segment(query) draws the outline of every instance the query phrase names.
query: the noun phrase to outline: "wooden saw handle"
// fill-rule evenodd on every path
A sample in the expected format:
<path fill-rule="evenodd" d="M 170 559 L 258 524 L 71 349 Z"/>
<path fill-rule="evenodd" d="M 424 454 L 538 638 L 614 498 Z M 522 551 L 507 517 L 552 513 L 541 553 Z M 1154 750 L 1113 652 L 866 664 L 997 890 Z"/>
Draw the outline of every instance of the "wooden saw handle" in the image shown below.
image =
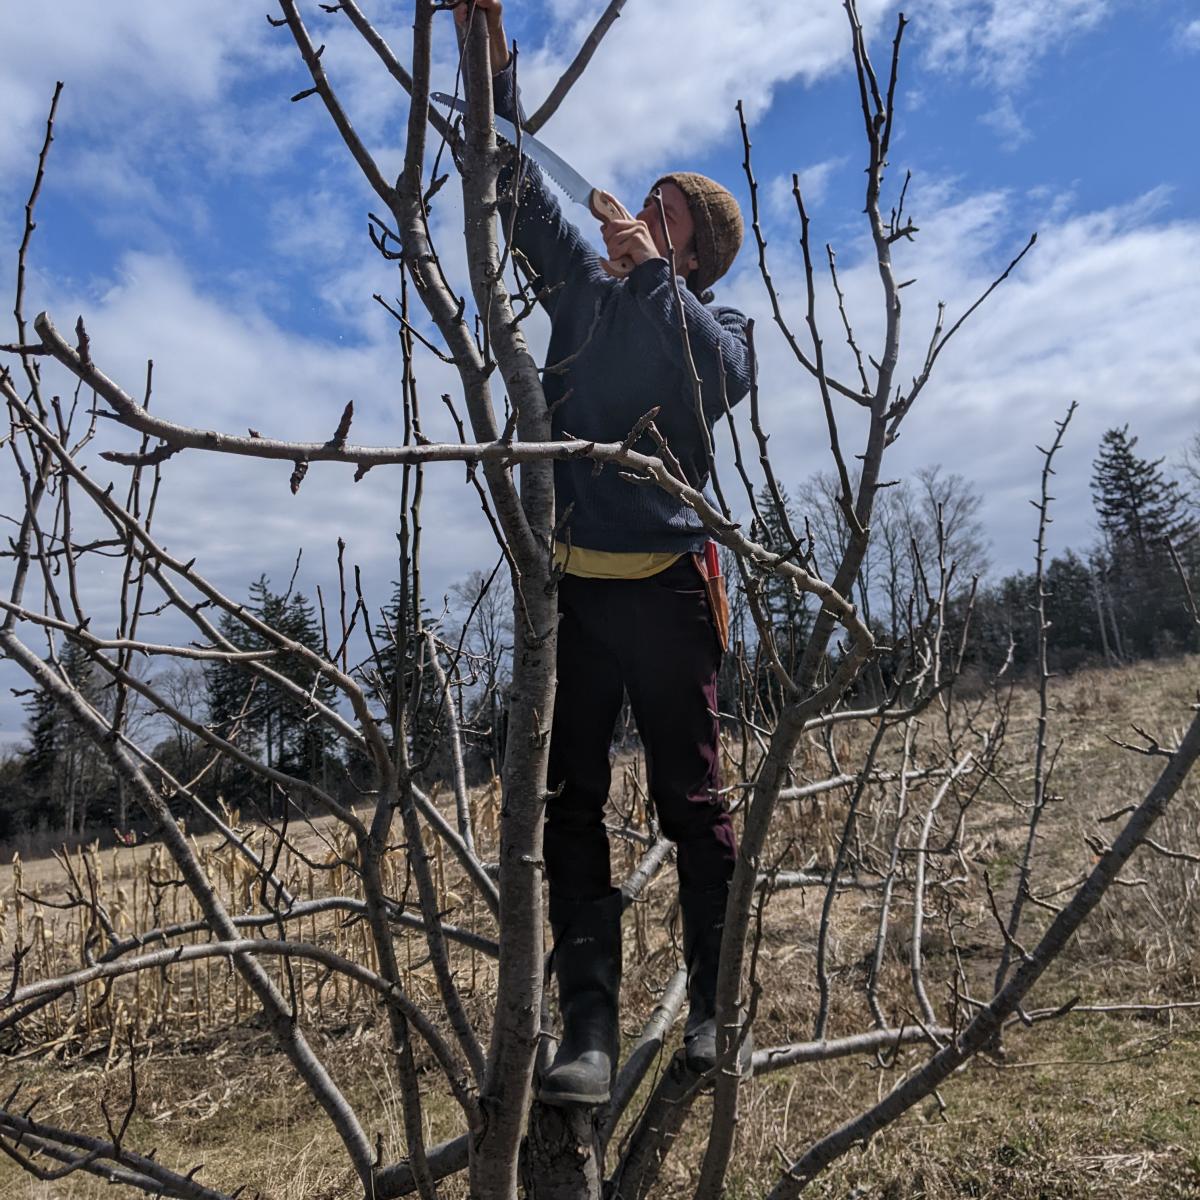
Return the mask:
<path fill-rule="evenodd" d="M 612 194 L 598 189 L 593 189 L 589 198 L 589 207 L 594 216 L 602 222 L 613 220 L 630 220 L 632 216 Z M 601 260 L 611 269 L 611 273 L 619 277 L 627 276 L 633 269 L 635 265 L 631 258 L 625 256 L 617 260 Z"/>

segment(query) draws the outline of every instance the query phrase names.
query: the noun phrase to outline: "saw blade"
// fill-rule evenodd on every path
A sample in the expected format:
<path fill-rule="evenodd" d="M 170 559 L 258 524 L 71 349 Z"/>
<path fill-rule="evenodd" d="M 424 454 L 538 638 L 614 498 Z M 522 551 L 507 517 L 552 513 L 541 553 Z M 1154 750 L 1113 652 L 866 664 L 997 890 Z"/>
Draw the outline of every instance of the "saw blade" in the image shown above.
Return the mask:
<path fill-rule="evenodd" d="M 579 172 L 541 141 L 522 130 L 519 136 L 521 150 L 539 164 L 560 189 L 572 200 L 590 210 L 590 197 L 595 189 Z M 514 145 L 518 145 L 518 132 L 515 124 L 500 116 L 494 116 L 495 130 Z M 431 94 L 432 100 L 460 112 L 466 113 L 466 105 L 464 101 L 440 92 Z"/>

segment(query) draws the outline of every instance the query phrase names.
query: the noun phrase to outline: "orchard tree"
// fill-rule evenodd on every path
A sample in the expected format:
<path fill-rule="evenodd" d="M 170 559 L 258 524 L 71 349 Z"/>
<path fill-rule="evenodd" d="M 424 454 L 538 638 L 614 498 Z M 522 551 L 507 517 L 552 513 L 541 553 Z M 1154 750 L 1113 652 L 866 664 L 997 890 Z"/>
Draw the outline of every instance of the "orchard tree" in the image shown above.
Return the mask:
<path fill-rule="evenodd" d="M 700 1155 L 686 1165 L 698 1197 L 719 1197 L 727 1186 L 751 1033 L 760 1014 L 763 938 L 795 938 L 795 917 L 776 914 L 789 891 L 811 889 L 810 1023 L 804 1040 L 754 1047 L 754 1071 L 803 1071 L 849 1055 L 900 1068 L 893 1087 L 807 1146 L 785 1147 L 771 1197 L 794 1197 L 834 1162 L 940 1090 L 980 1050 L 993 1051 L 1025 1021 L 1064 1015 L 1069 1004 L 1032 1009 L 1031 992 L 1140 846 L 1200 754 L 1200 713 L 1163 758 L 1157 781 L 1106 827 L 1078 885 L 1029 919 L 1033 849 L 1047 798 L 1044 538 L 1050 464 L 1067 424 L 1044 457 L 1036 580 L 1041 697 L 1031 794 L 1011 798 L 1027 823 L 1027 849 L 1011 892 L 992 898 L 1000 930 L 965 986 L 955 965 L 933 968 L 925 929 L 971 865 L 962 845 L 985 783 L 994 778 L 1007 715 L 948 704 L 964 645 L 947 631 L 948 568 L 928 569 L 906 608 L 905 650 L 874 700 L 855 702 L 853 689 L 878 651 L 855 597 L 873 535 L 886 451 L 918 403 L 947 344 L 989 291 L 950 323 L 939 308 L 918 375 L 906 382 L 897 374 L 906 295 L 892 252 L 918 232 L 887 172 L 896 126 L 904 17 L 899 18 L 886 71 L 875 70 L 853 0 L 844 3 L 862 117 L 865 216 L 884 306 L 879 344 L 861 347 L 844 306 L 841 327 L 859 371 L 844 382 L 825 358 L 809 217 L 794 177 L 807 306 L 802 336 L 787 325 L 768 269 L 747 127 L 742 123 L 754 243 L 777 323 L 827 427 L 839 533 L 820 554 L 779 487 L 755 378 L 742 424 L 726 414 L 745 510 L 767 510 L 753 526 L 710 452 L 711 499 L 676 457 L 650 411 L 613 442 L 557 437 L 523 323 L 550 295 L 512 275 L 496 217 L 498 174 L 514 155 L 494 135 L 488 29 L 478 11 L 463 26 L 464 127 L 450 124 L 429 104 L 432 27 L 445 5 L 416 0 L 411 61 L 404 65 L 354 0 L 301 12 L 300 0 L 282 0 L 273 23 L 290 36 L 310 78 L 302 93 L 323 105 L 375 198 L 374 243 L 399 272 L 404 436 L 391 447 L 354 443 L 349 405 L 325 441 L 305 443 L 198 428 L 159 416 L 108 375 L 81 319 L 70 339 L 43 313 L 27 328 L 22 289 L 35 205 L 53 126 L 53 108 L 18 256 L 14 365 L 0 380 L 12 424 L 9 447 L 27 504 L 17 521 L 0 650 L 48 695 L 145 812 L 197 914 L 192 922 L 121 934 L 82 885 L 70 902 L 96 920 L 86 953 L 49 978 L 26 979 L 19 948 L 0 1010 L 0 1028 L 24 1024 L 52 1000 L 211 957 L 225 959 L 252 995 L 261 1021 L 335 1134 L 359 1195 L 381 1200 L 415 1191 L 430 1200 L 460 1171 L 474 1200 L 650 1195 L 691 1121 Z M 635 1106 L 687 994 L 686 971 L 670 964 L 652 1007 L 626 995 L 625 1022 L 643 1021 L 603 1109 L 534 1103 L 534 1079 L 554 1038 L 543 985 L 542 837 L 558 624 L 553 463 L 558 459 L 621 473 L 631 487 L 660 489 L 689 508 L 724 551 L 731 586 L 746 596 L 758 669 L 770 674 L 774 707 L 764 710 L 750 661 L 739 661 L 747 702 L 721 756 L 741 833 L 717 966 L 717 1065 L 700 1077 L 675 1052 Z M 283 603 L 240 604 L 156 536 L 149 513 L 83 468 L 48 381 L 60 367 L 144 445 L 105 458 L 157 491 L 177 453 L 233 454 L 246 463 L 291 462 L 295 488 L 309 470 L 393 470 L 401 486 L 401 599 L 362 665 Z M 420 785 L 430 735 L 456 741 L 453 722 L 425 718 L 456 711 L 460 649 L 426 614 L 419 588 L 421 472 L 461 465 L 495 536 L 511 590 L 513 653 L 495 831 L 486 830 L 460 770 L 452 771 L 448 812 Z M 325 818 L 337 831 L 324 893 L 304 899 L 283 867 L 287 827 L 239 828 L 130 736 L 119 703 L 109 714 L 32 648 L 46 636 L 71 645 L 113 686 L 141 697 L 226 764 Z M 128 1111 L 103 1132 L 74 1130 L 11 1100 L 0 1111 L 3 1147 L 36 1175 L 91 1173 L 155 1195 L 220 1200 L 233 1193 L 165 1165 L 129 1133 L 136 1088 Z M 403 1136 L 375 1139 L 313 1039 L 311 965 L 369 991 L 381 1010 Z M 336 87 L 337 61 L 311 38 L 303 17 L 348 24 L 409 99 L 403 171 L 391 181 L 358 135 Z M 632 794 L 614 832 L 629 848 L 620 896 L 640 937 L 671 920 L 651 884 L 670 858 L 671 843 L 634 820 L 643 796 Z M 198 720 L 130 667 L 130 655 L 166 654 L 253 682 L 213 720 Z M 300 770 L 299 756 L 240 727 L 286 709 L 335 742 L 354 767 L 361 805 Z M 439 444 L 421 434 L 412 365 L 417 335 L 456 368 L 462 439 Z M 431 240 L 428 203 L 447 180 L 428 178 L 431 126 L 460 170 L 467 279 L 456 280 Z M 74 579 L 96 570 L 97 553 L 73 531 L 86 509 L 124 554 L 119 626 L 111 637 L 90 619 Z M 171 804 L 205 813 L 248 883 L 235 906 L 172 817 Z M 812 606 L 802 639 L 770 623 L 760 602 L 768 578 Z M 622 7 L 613 0 L 565 77 L 526 125 L 531 136 L 549 119 Z M 467 1003 L 461 946 L 495 959 L 486 1003 Z M 329 915 L 364 932 L 356 954 L 326 944 L 312 922 Z M 675 281 L 672 307 L 697 406 L 704 394 L 688 346 L 687 307 Z M 138 620 L 168 609 L 191 636 L 154 644 Z M 435 1145 L 426 1141 L 434 1091 L 454 1108 L 455 1133 Z M 831 803 L 801 846 L 785 818 L 791 805 Z M 871 891 L 873 922 L 847 924 L 848 895 Z M 839 411 L 852 403 L 864 419 L 853 448 L 839 429 Z M 409 987 L 411 936 L 428 968 L 421 988 Z M 347 586 L 346 622 L 377 628 Z M 461 920 L 447 918 L 449 872 Z M 753 474 L 742 451 L 759 446 Z"/>

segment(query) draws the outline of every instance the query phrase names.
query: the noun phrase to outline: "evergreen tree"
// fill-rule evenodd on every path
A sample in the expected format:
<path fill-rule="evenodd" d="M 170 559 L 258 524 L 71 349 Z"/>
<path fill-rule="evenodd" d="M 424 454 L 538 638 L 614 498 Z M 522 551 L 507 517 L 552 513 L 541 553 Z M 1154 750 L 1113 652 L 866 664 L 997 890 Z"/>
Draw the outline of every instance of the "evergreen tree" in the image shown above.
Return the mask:
<path fill-rule="evenodd" d="M 1191 435 L 1180 456 L 1179 464 L 1184 473 L 1191 491 L 1189 497 L 1191 508 L 1194 513 L 1200 512 L 1200 429 L 1196 429 Z"/>
<path fill-rule="evenodd" d="M 33 807 L 30 815 L 35 823 L 58 824 L 61 813 L 52 814 L 55 770 L 62 733 L 62 713 L 50 692 L 39 689 L 32 692 L 24 704 L 28 719 L 26 727 L 29 744 L 23 755 L 22 774 Z"/>
<path fill-rule="evenodd" d="M 0 755 L 0 841 L 6 840 L 29 828 L 30 799 L 24 776 L 24 761 L 19 752 L 8 751 Z"/>
<path fill-rule="evenodd" d="M 445 726 L 444 701 L 433 674 L 423 663 L 427 649 L 423 632 L 434 620 L 423 604 L 419 613 L 414 612 L 414 591 L 397 582 L 391 601 L 383 609 L 380 622 L 374 632 L 378 652 L 373 664 L 376 691 L 388 714 L 388 721 L 394 731 L 404 730 L 411 762 L 427 779 L 449 778 L 449 758 L 441 752 Z M 453 692 L 446 702 L 455 702 Z"/>
<path fill-rule="evenodd" d="M 1100 527 L 1110 546 L 1119 552 L 1132 553 L 1137 563 L 1144 565 L 1160 554 L 1169 540 L 1178 546 L 1195 535 L 1197 527 L 1187 510 L 1187 499 L 1177 482 L 1165 479 L 1160 469 L 1163 459 L 1145 460 L 1134 453 L 1138 438 L 1129 436 L 1127 425 L 1120 429 L 1110 429 L 1103 436 L 1093 472 L 1092 489 Z"/>
<path fill-rule="evenodd" d="M 327 787 L 335 755 L 334 738 L 323 722 L 314 718 L 312 699 L 330 707 L 336 703 L 336 688 L 303 655 L 285 652 L 269 659 L 271 668 L 297 685 L 302 695 L 271 684 L 240 663 L 216 662 L 206 669 L 208 721 L 221 735 L 235 740 L 239 746 L 269 766 L 311 782 Z M 314 605 L 302 594 L 274 593 L 264 575 L 250 586 L 248 609 L 253 615 L 288 639 L 319 653 L 323 644 Z M 269 790 L 250 769 L 233 762 L 224 762 L 217 785 L 228 802 L 239 805 L 249 801 L 264 804 L 268 811 L 278 811 L 282 803 L 268 804 Z M 275 644 L 228 613 L 220 620 L 221 633 L 241 650 L 273 649 Z"/>
<path fill-rule="evenodd" d="M 761 606 L 773 631 L 778 654 L 788 674 L 793 674 L 799 662 L 813 620 L 808 594 L 800 591 L 790 579 L 775 573 L 763 577 L 760 599 Z M 756 499 L 763 522 L 763 544 L 775 552 L 785 554 L 792 552 L 792 561 L 798 561 L 788 531 L 803 539 L 804 524 L 798 517 L 786 490 L 780 489 L 783 513 L 765 484 Z"/>
<path fill-rule="evenodd" d="M 1103 661 L 1103 639 L 1095 599 L 1095 582 L 1090 568 L 1077 554 L 1068 549 L 1063 556 L 1052 558 L 1045 572 L 1046 614 L 1051 626 L 1048 632 L 1048 661 L 1051 670 L 1057 672 L 1069 671 L 1091 662 Z M 1030 639 L 1036 648 L 1036 613 L 1031 613 Z"/>
<path fill-rule="evenodd" d="M 107 819 L 114 798 L 114 781 L 108 766 L 89 736 L 80 728 L 48 691 L 35 691 L 26 702 L 28 745 L 22 756 L 22 775 L 27 805 L 24 824 L 82 833 L 90 819 Z M 58 667 L 86 701 L 103 714 L 110 699 L 96 664 L 74 643 L 67 640 L 58 658 Z"/>
<path fill-rule="evenodd" d="M 1187 498 L 1176 482 L 1166 479 L 1160 469 L 1162 460 L 1146 460 L 1134 453 L 1137 442 L 1126 427 L 1105 432 L 1094 465 L 1092 492 L 1104 544 L 1095 556 L 1103 608 L 1107 606 L 1111 635 L 1125 655 L 1137 657 L 1175 652 L 1197 645 L 1197 631 L 1184 602 L 1183 590 L 1167 546 L 1174 546 L 1194 581 L 1197 571 L 1197 523 L 1188 511 Z"/>

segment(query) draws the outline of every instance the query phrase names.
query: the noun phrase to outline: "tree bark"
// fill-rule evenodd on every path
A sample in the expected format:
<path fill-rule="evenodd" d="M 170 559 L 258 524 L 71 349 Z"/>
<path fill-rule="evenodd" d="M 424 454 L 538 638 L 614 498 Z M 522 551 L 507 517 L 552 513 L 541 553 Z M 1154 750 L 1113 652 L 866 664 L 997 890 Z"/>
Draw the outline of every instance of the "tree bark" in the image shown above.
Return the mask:
<path fill-rule="evenodd" d="M 600 1127 L 603 1109 L 580 1106 L 556 1107 L 535 1103 L 531 1114 L 523 1169 L 525 1192 L 528 1200 L 600 1200 L 603 1177 L 603 1150 Z"/>

